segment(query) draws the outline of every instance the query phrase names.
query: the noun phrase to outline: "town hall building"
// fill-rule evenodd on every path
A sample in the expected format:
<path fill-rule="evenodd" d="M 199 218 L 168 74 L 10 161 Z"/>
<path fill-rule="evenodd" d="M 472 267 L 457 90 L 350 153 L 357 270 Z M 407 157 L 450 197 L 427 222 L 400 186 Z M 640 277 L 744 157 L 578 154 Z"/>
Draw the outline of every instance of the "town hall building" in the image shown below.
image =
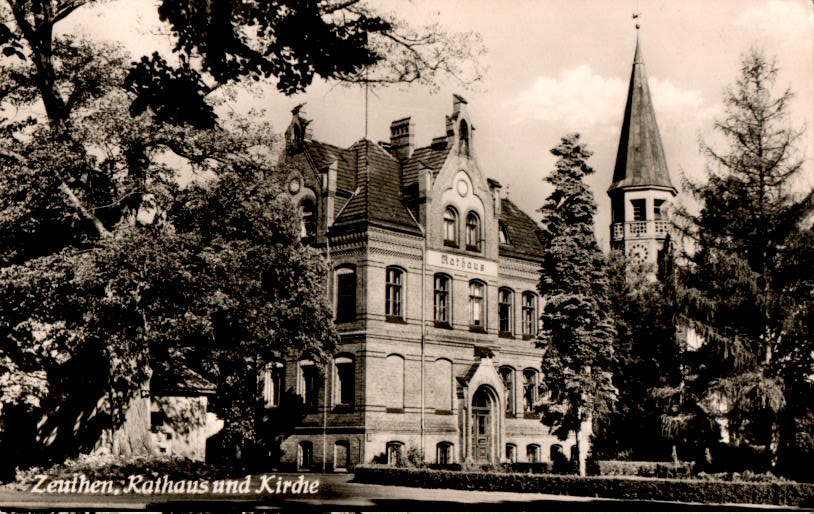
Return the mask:
<path fill-rule="evenodd" d="M 284 390 L 300 395 L 306 414 L 282 443 L 281 465 L 306 470 L 345 470 L 354 465 L 375 462 L 397 464 L 414 448 L 430 463 L 544 462 L 570 458 L 576 440 L 558 441 L 534 412 L 540 396 L 542 351 L 535 346 L 541 303 L 537 292 L 542 251 L 540 226 L 502 193 L 502 185 L 478 165 L 478 136 L 465 99 L 454 94 L 450 113 L 429 145 L 417 147 L 414 125 L 409 117 L 391 122 L 389 142 L 358 141 L 346 149 L 314 140 L 298 107 L 285 133 L 285 149 L 279 168 L 283 170 L 284 188 L 303 213 L 302 238 L 323 251 L 331 270 L 329 287 L 340 344 L 325 369 L 294 354 L 269 367 L 265 375 L 263 397 L 272 418 Z M 616 167 L 609 193 L 612 205 L 611 244 L 653 261 L 664 239 L 660 206 L 675 193 L 668 174 L 637 42 Z M 582 448 L 588 448 L 589 430 L 583 430 Z"/>

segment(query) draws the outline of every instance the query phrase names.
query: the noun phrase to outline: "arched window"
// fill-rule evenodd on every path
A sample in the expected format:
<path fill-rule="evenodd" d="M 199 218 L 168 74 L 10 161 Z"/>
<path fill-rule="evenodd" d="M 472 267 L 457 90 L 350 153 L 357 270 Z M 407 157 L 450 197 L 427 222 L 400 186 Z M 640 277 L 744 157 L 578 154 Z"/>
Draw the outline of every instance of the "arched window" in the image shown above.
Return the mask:
<path fill-rule="evenodd" d="M 536 312 L 537 296 L 531 292 L 524 292 L 522 296 L 522 330 L 524 338 L 529 338 L 537 336 L 537 316 Z"/>
<path fill-rule="evenodd" d="M 391 441 L 386 444 L 386 448 L 387 464 L 393 466 L 399 466 L 403 464 L 403 454 L 402 456 L 403 443 L 398 441 Z"/>
<path fill-rule="evenodd" d="M 476 330 L 481 331 L 485 330 L 486 323 L 485 314 L 485 293 L 486 287 L 484 283 L 477 281 L 471 281 L 469 285 L 470 320 L 470 328 Z"/>
<path fill-rule="evenodd" d="M 452 207 L 447 207 L 445 211 L 443 220 L 444 230 L 444 244 L 448 246 L 458 247 L 459 230 L 458 225 L 458 215 L 456 210 Z"/>
<path fill-rule="evenodd" d="M 263 372 L 262 379 L 262 396 L 265 408 L 271 408 L 276 407 L 280 405 L 281 394 L 284 387 L 284 365 L 280 362 L 272 362 L 267 364 Z"/>
<path fill-rule="evenodd" d="M 297 459 L 297 465 L 299 470 L 310 470 L 313 466 L 313 446 L 311 442 L 307 441 L 303 441 L 298 444 Z"/>
<path fill-rule="evenodd" d="M 566 461 L 566 458 L 561 445 L 559 444 L 555 444 L 550 447 L 550 461 L 555 464 L 561 464 Z"/>
<path fill-rule="evenodd" d="M 350 446 L 348 441 L 337 441 L 334 446 L 334 470 L 347 471 L 349 463 L 349 454 Z"/>
<path fill-rule="evenodd" d="M 405 361 L 401 355 L 391 354 L 386 357 L 383 372 L 380 378 L 386 385 L 383 389 L 384 403 L 388 412 L 403 412 L 404 406 Z"/>
<path fill-rule="evenodd" d="M 470 139 L 469 128 L 466 120 L 461 120 L 459 127 L 459 153 L 465 156 L 469 156 L 470 152 Z"/>
<path fill-rule="evenodd" d="M 433 364 L 430 381 L 431 391 L 432 405 L 436 410 L 437 413 L 451 414 L 452 408 L 453 381 L 452 368 L 452 361 L 445 359 L 437 359 Z"/>
<path fill-rule="evenodd" d="M 498 293 L 499 319 L 499 335 L 503 337 L 512 337 L 514 332 L 514 306 L 513 302 L 514 292 L 507 288 L 501 288 Z"/>
<path fill-rule="evenodd" d="M 318 407 L 320 378 L 319 370 L 312 360 L 303 360 L 299 362 L 297 392 L 302 398 L 308 412 L 316 412 Z"/>
<path fill-rule="evenodd" d="M 316 220 L 316 211 L 314 201 L 309 198 L 301 200 L 300 207 L 300 211 L 302 216 L 301 237 L 305 239 L 310 238 L 315 238 L 317 229 Z"/>
<path fill-rule="evenodd" d="M 517 462 L 517 448 L 515 444 L 510 443 L 506 445 L 505 449 L 506 453 L 506 460 L 511 463 Z"/>
<path fill-rule="evenodd" d="M 336 269 L 336 320 L 338 323 L 355 321 L 356 315 L 356 272 L 354 267 L 350 266 L 344 266 Z"/>
<path fill-rule="evenodd" d="M 499 373 L 502 379 L 504 387 L 505 405 L 505 411 L 507 416 L 513 416 L 515 412 L 515 380 L 514 378 L 515 370 L 508 366 L 501 366 L 499 369 Z"/>
<path fill-rule="evenodd" d="M 533 415 L 535 408 L 534 408 L 537 401 L 538 389 L 538 371 L 528 368 L 523 371 L 523 399 L 524 413 L 531 415 Z"/>
<path fill-rule="evenodd" d="M 404 320 L 402 305 L 403 293 L 403 280 L 404 272 L 399 268 L 389 266 L 386 270 L 386 297 L 385 314 L 389 320 Z"/>
<path fill-rule="evenodd" d="M 453 451 L 453 444 L 449 442 L 438 442 L 436 449 L 436 463 L 441 465 L 445 465 L 453 463 L 452 449 Z"/>
<path fill-rule="evenodd" d="M 481 236 L 480 221 L 478 215 L 474 212 L 469 212 L 466 221 L 466 244 L 467 250 L 481 252 Z"/>
<path fill-rule="evenodd" d="M 340 356 L 335 358 L 334 363 L 334 404 L 337 405 L 349 406 L 354 404 L 355 390 L 355 383 L 354 362 L 352 358 L 348 356 Z"/>
<path fill-rule="evenodd" d="M 438 324 L 449 326 L 451 321 L 451 297 L 450 293 L 451 280 L 449 276 L 444 274 L 436 274 L 434 278 L 434 321 Z"/>
<path fill-rule="evenodd" d="M 527 461 L 533 463 L 540 462 L 540 446 L 536 444 L 531 444 L 527 446 Z"/>

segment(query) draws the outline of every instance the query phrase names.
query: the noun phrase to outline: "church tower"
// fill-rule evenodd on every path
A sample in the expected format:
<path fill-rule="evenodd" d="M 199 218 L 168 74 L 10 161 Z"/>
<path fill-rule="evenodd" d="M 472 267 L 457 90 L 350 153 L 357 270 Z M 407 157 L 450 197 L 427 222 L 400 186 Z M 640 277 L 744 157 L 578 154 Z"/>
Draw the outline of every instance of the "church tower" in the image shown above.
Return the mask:
<path fill-rule="evenodd" d="M 669 222 L 661 208 L 678 193 L 670 179 L 660 135 L 650 95 L 647 78 L 637 35 L 636 46 L 613 178 L 608 193 L 611 203 L 611 246 L 648 262 L 655 263 L 669 231 Z"/>

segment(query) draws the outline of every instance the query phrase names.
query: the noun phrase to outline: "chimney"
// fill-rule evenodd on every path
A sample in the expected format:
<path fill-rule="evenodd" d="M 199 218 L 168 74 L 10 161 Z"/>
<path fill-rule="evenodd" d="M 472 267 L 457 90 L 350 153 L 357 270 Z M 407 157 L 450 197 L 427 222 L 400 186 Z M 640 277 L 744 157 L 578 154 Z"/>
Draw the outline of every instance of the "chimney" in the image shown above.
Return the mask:
<path fill-rule="evenodd" d="M 399 160 L 405 159 L 410 157 L 414 149 L 414 124 L 409 116 L 402 119 L 396 120 L 391 123 L 390 151 Z"/>
<path fill-rule="evenodd" d="M 462 104 L 466 105 L 468 102 L 461 96 L 457 94 L 453 94 L 453 116 L 459 113 L 461 109 Z"/>

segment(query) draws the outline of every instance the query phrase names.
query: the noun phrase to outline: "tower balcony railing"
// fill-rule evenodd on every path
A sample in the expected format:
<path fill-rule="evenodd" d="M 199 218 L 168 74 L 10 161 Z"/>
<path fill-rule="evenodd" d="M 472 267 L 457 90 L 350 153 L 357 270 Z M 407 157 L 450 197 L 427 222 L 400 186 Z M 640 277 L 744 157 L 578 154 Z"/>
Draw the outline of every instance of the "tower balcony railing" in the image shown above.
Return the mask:
<path fill-rule="evenodd" d="M 659 220 L 646 220 L 642 221 L 635 221 L 611 224 L 612 241 L 618 241 L 631 238 L 640 238 L 654 236 L 657 238 L 665 238 L 669 232 L 670 225 L 669 221 Z"/>

